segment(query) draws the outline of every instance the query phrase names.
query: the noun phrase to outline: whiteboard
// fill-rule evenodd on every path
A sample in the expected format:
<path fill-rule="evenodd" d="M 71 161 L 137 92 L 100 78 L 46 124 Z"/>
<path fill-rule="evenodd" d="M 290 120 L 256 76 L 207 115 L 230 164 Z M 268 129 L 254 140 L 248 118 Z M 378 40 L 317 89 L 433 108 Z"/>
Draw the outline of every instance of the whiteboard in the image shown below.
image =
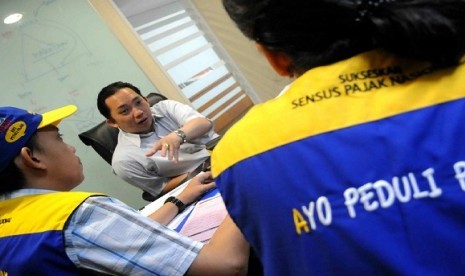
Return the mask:
<path fill-rule="evenodd" d="M 156 91 L 153 85 L 88 2 L 83 0 L 0 0 L 0 14 L 2 18 L 0 25 L 0 81 L 1 85 L 0 102 L 1 106 L 16 106 L 40 113 L 68 104 L 78 105 L 78 113 L 60 123 L 60 128 L 66 142 L 75 146 L 84 166 L 85 180 L 76 190 L 102 192 L 120 199 L 136 209 L 148 203 L 142 200 L 140 190 L 124 182 L 113 174 L 109 165 L 89 147 L 84 145 L 78 138 L 78 134 L 96 125 L 104 119 L 97 110 L 96 103 L 97 95 L 101 88 L 115 81 L 129 82 L 139 87 L 144 94 Z M 3 17 L 12 12 L 24 13 L 21 22 L 9 25 L 3 24 Z"/>

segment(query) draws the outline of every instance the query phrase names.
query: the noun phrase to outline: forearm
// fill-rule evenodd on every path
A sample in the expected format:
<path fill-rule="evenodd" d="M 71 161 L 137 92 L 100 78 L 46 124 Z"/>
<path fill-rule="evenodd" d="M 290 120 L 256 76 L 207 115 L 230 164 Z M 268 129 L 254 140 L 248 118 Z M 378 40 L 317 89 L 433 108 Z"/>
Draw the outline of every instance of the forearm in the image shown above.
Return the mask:
<path fill-rule="evenodd" d="M 207 191 L 212 190 L 215 186 L 214 182 L 211 182 L 211 173 L 202 173 L 196 177 L 191 180 L 187 185 L 176 197 L 179 200 L 186 206 L 191 204 Z M 162 224 L 166 225 L 179 213 L 179 209 L 176 205 L 171 202 L 165 204 L 155 212 L 148 216 Z"/>
<path fill-rule="evenodd" d="M 150 218 L 165 226 L 169 224 L 176 216 L 178 213 L 178 207 L 172 203 L 168 203 L 163 205 L 153 213 L 148 216 Z"/>
<path fill-rule="evenodd" d="M 158 151 L 160 151 L 162 157 L 168 156 L 168 159 L 177 162 L 180 146 L 182 143 L 192 141 L 202 136 L 211 130 L 212 126 L 212 122 L 206 118 L 197 118 L 190 120 L 184 125 L 181 128 L 173 130 L 172 132 L 156 142 L 150 150 L 146 152 L 146 156 L 149 157 L 156 153 Z"/>
<path fill-rule="evenodd" d="M 178 208 L 173 204 L 164 204 L 158 209 L 153 213 L 148 216 L 161 224 L 166 225 L 172 221 L 174 217 L 178 214 Z M 171 179 L 164 188 L 159 196 L 163 195 L 177 187 L 188 177 L 188 173 L 186 173 Z"/>
<path fill-rule="evenodd" d="M 185 133 L 187 137 L 187 141 L 189 141 L 197 138 L 200 137 L 212 129 L 212 122 L 206 118 L 197 118 L 189 121 L 183 126 L 180 129 Z"/>

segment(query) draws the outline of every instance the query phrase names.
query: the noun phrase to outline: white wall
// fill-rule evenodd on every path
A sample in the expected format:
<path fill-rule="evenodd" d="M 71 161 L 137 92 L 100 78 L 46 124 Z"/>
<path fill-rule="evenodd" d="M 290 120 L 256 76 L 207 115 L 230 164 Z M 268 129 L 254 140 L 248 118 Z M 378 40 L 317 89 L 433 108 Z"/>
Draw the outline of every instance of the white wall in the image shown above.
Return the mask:
<path fill-rule="evenodd" d="M 0 50 L 1 54 L 0 73 L 0 81 L 2 88 L 0 95 L 0 104 L 16 106 L 40 113 L 67 104 L 76 104 L 79 109 L 78 113 L 59 124 L 65 141 L 75 146 L 84 166 L 86 178 L 83 184 L 76 189 L 91 191 L 102 192 L 118 198 L 138 209 L 147 203 L 141 199 L 141 191 L 122 181 L 112 173 L 111 167 L 90 148 L 84 145 L 78 138 L 79 133 L 90 128 L 103 120 L 96 107 L 96 99 L 98 91 L 109 83 L 120 80 L 131 82 L 140 87 L 142 91 L 152 92 L 156 89 L 86 0 L 56 0 L 52 1 L 34 0 L 5 0 L 0 2 L 0 15 L 2 19 L 10 12 L 20 12 L 25 15 L 20 22 L 12 25 L 0 24 Z"/>

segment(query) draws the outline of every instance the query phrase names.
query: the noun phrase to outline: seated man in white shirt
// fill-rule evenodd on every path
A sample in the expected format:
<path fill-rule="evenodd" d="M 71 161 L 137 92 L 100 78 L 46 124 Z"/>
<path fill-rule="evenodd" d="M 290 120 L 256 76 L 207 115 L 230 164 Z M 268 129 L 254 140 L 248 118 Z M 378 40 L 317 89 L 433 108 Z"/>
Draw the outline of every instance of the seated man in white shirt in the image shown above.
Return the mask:
<path fill-rule="evenodd" d="M 99 93 L 97 101 L 98 109 L 110 126 L 119 128 L 118 143 L 115 149 L 112 160 L 112 168 L 116 174 L 127 182 L 138 187 L 156 197 L 169 191 L 176 187 L 186 179 L 190 173 L 203 164 L 210 156 L 205 144 L 219 136 L 213 131 L 213 123 L 207 118 L 187 105 L 171 100 L 160 101 L 151 107 L 138 88 L 129 83 L 121 82 L 115 82 L 103 88 Z"/>

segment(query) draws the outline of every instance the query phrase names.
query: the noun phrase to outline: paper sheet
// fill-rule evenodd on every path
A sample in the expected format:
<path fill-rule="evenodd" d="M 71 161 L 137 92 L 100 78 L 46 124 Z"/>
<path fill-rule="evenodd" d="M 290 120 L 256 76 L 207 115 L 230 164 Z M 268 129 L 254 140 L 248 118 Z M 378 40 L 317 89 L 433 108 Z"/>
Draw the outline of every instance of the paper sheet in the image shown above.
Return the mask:
<path fill-rule="evenodd" d="M 195 240 L 203 242 L 208 242 L 213 234 L 224 219 L 227 213 L 223 200 L 217 189 L 216 189 L 204 195 L 200 201 L 187 207 L 184 211 L 176 216 L 167 226 L 168 227 L 179 232 L 184 235 L 188 236 Z M 139 211 L 143 215 L 148 216 L 162 206 L 165 200 L 170 196 L 177 196 L 186 187 L 188 182 L 186 182 L 167 194 L 159 198 L 155 201 L 147 205 Z"/>
<path fill-rule="evenodd" d="M 187 236 L 192 238 L 192 239 L 206 243 L 210 240 L 213 234 L 227 215 L 227 212 L 223 201 L 219 193 L 214 196 L 198 202 L 182 227 L 180 233 Z"/>

